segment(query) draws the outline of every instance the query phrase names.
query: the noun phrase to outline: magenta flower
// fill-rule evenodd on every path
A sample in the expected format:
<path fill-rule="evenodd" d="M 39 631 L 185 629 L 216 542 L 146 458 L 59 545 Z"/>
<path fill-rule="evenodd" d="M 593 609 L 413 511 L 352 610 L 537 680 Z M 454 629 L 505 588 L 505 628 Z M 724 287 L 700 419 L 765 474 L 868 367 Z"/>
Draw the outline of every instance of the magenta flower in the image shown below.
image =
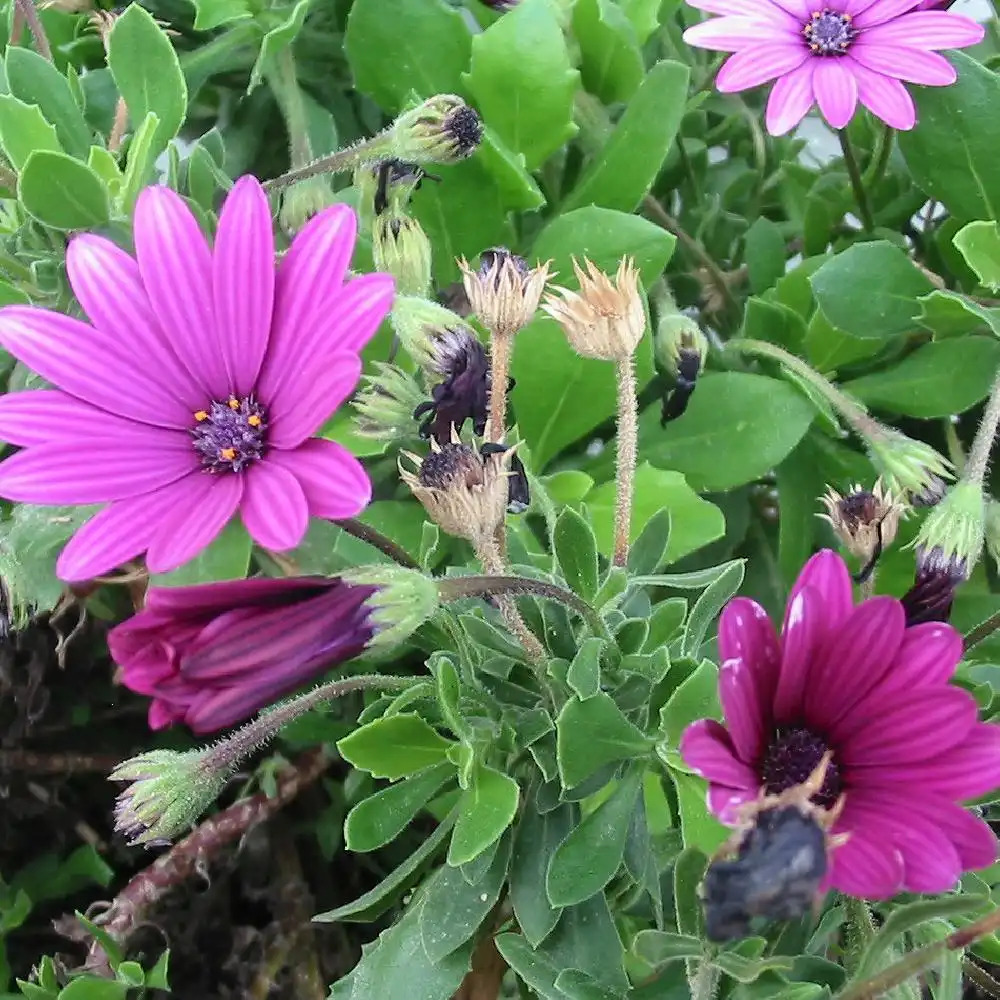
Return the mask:
<path fill-rule="evenodd" d="M 891 126 L 905 131 L 915 125 L 915 107 L 901 81 L 936 86 L 952 84 L 956 78 L 955 68 L 934 50 L 966 47 L 982 40 L 985 29 L 970 18 L 942 10 L 915 10 L 922 0 L 687 0 L 693 6 L 721 16 L 690 27 L 683 36 L 690 44 L 733 53 L 720 70 L 715 84 L 722 93 L 738 92 L 776 79 L 767 104 L 766 122 L 769 133 L 780 136 L 796 126 L 815 102 L 831 127 L 844 128 L 855 113 L 858 101 Z"/>
<path fill-rule="evenodd" d="M 824 786 L 813 801 L 831 807 L 842 794 L 845 806 L 832 832 L 849 834 L 848 841 L 834 850 L 825 885 L 860 898 L 887 898 L 901 891 L 927 893 L 948 891 L 963 871 L 988 866 L 997 857 L 997 842 L 987 824 L 957 804 L 1000 787 L 1000 727 L 979 722 L 973 695 L 947 683 L 962 654 L 962 638 L 951 626 L 935 622 L 906 627 L 901 602 L 880 595 L 853 606 L 850 575 L 840 556 L 826 550 L 810 559 L 791 590 L 780 639 L 762 608 L 747 598 L 730 601 L 719 622 L 720 694 L 726 725 L 707 719 L 693 723 L 682 736 L 680 751 L 687 764 L 709 781 L 708 806 L 724 822 L 735 823 L 738 807 L 756 798 L 762 788 L 775 794 L 805 781 L 828 749 L 834 753 Z"/>
<path fill-rule="evenodd" d="M 332 666 L 357 656 L 374 635 L 365 603 L 376 588 L 348 584 L 336 578 L 304 577 L 284 579 L 259 578 L 186 587 L 149 589 L 144 610 L 111 630 L 107 638 L 113 659 L 122 668 L 121 680 L 130 690 L 153 697 L 147 720 L 153 730 L 181 721 L 196 732 L 211 732 L 235 724 Z"/>
<path fill-rule="evenodd" d="M 332 519 L 358 514 L 370 500 L 370 482 L 361 464 L 339 444 L 312 436 L 355 387 L 362 369 L 359 353 L 390 308 L 394 288 L 389 275 L 371 274 L 344 281 L 357 233 L 354 212 L 343 204 L 326 209 L 303 228 L 275 271 L 271 216 L 266 195 L 253 177 L 238 180 L 222 209 L 213 250 L 180 196 L 164 186 L 151 187 L 139 194 L 134 221 L 135 260 L 106 238 L 87 234 L 72 239 L 66 256 L 70 283 L 92 325 L 43 308 L 13 306 L 0 310 L 0 344 L 58 388 L 9 394 L 0 398 L 0 439 L 25 448 L 0 465 L 0 494 L 12 500 L 41 504 L 109 504 L 77 532 L 60 555 L 56 571 L 65 580 L 83 580 L 103 573 L 144 552 L 151 573 L 181 566 L 211 542 L 238 509 L 251 536 L 267 549 L 286 550 L 301 542 L 310 515 Z"/>

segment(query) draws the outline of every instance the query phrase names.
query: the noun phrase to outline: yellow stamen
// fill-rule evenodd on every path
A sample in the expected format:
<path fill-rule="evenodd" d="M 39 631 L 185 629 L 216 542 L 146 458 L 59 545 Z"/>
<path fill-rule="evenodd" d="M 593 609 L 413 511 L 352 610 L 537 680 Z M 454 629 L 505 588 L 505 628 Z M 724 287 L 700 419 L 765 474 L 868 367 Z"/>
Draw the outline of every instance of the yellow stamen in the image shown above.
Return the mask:
<path fill-rule="evenodd" d="M 232 461 L 236 456 L 236 450 L 233 448 L 226 448 L 220 450 L 220 457 L 228 461 Z"/>
<path fill-rule="evenodd" d="M 254 414 L 247 417 L 247 422 L 250 426 L 255 427 L 260 426 L 262 422 L 260 416 Z"/>
<path fill-rule="evenodd" d="M 209 412 L 202 410 L 200 410 L 195 412 L 194 416 L 197 422 L 202 422 L 209 418 Z"/>
<path fill-rule="evenodd" d="M 228 402 L 229 407 L 233 410 L 237 410 L 240 408 L 240 404 L 238 400 L 231 396 Z"/>

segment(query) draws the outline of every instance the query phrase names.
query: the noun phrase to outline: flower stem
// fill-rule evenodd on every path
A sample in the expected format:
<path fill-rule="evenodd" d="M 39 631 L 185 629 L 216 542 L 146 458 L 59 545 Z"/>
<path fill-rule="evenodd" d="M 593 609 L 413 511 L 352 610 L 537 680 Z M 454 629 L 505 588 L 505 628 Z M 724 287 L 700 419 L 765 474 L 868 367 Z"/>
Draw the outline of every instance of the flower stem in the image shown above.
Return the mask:
<path fill-rule="evenodd" d="M 506 432 L 507 393 L 513 340 L 512 336 L 493 332 L 490 337 L 490 392 L 488 422 L 486 440 L 495 443 L 503 442 Z"/>
<path fill-rule="evenodd" d="M 866 232 L 871 232 L 874 228 L 874 222 L 871 207 L 854 151 L 845 128 L 838 130 L 838 136 L 845 164 L 858 208 L 863 227 Z"/>
<path fill-rule="evenodd" d="M 990 456 L 1000 421 L 1000 373 L 998 373 L 993 384 L 983 415 L 965 464 L 962 476 L 963 481 L 982 487 L 988 468 Z"/>
<path fill-rule="evenodd" d="M 990 637 L 993 633 L 1000 629 L 1000 611 L 989 617 L 969 631 L 963 638 L 963 642 L 964 650 L 967 651 L 979 643 Z"/>
<path fill-rule="evenodd" d="M 313 152 L 308 130 L 308 120 L 300 86 L 293 51 L 289 45 L 277 52 L 271 63 L 271 68 L 267 74 L 268 82 L 280 106 L 288 134 L 290 167 L 294 169 L 305 165 L 313 159 Z"/>
<path fill-rule="evenodd" d="M 618 410 L 616 465 L 616 492 L 613 564 L 624 568 L 628 558 L 637 451 L 638 422 L 637 407 L 637 390 L 632 356 L 617 360 Z"/>
<path fill-rule="evenodd" d="M 377 135 L 335 152 L 308 162 L 264 183 L 263 188 L 270 192 L 284 189 L 299 181 L 322 174 L 350 171 L 364 162 L 373 162 L 388 156 L 392 148 L 392 129 L 387 129 Z"/>
<path fill-rule="evenodd" d="M 337 519 L 333 522 L 347 534 L 360 540 L 377 549 L 401 566 L 412 569 L 420 569 L 419 564 L 398 544 L 369 526 L 354 518 Z"/>
<path fill-rule="evenodd" d="M 50 62 L 54 62 L 51 47 L 33 0 L 15 0 L 15 7 L 27 23 L 39 54 Z"/>
<path fill-rule="evenodd" d="M 879 135 L 873 156 L 864 174 L 863 183 L 866 191 L 870 191 L 875 185 L 879 183 L 885 174 L 894 144 L 895 131 L 890 125 L 885 125 Z"/>

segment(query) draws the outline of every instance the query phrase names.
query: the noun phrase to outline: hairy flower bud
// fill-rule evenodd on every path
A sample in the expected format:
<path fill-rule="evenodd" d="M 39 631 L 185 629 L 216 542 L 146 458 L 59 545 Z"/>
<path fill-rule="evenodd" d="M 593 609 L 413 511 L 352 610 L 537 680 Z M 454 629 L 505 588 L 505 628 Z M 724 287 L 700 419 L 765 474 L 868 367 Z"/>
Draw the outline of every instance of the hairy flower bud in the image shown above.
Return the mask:
<path fill-rule="evenodd" d="M 424 403 L 425 395 L 421 387 L 413 376 L 394 365 L 374 363 L 374 375 L 363 376 L 363 385 L 353 404 L 358 414 L 357 429 L 362 436 L 381 440 L 394 441 L 416 437 L 418 430 L 414 413 Z"/>
<path fill-rule="evenodd" d="M 482 123 L 476 111 L 458 96 L 445 94 L 432 97 L 398 117 L 391 128 L 393 151 L 396 158 L 405 162 L 417 164 L 452 164 L 469 157 L 479 146 L 483 133 Z"/>
<path fill-rule="evenodd" d="M 405 639 L 436 613 L 440 603 L 437 584 L 418 570 L 389 564 L 354 568 L 343 573 L 340 577 L 349 585 L 374 588 L 365 605 L 370 611 L 369 620 L 376 629 L 372 645 L 394 645 Z"/>
<path fill-rule="evenodd" d="M 400 476 L 424 506 L 432 520 L 449 534 L 467 539 L 477 546 L 488 542 L 503 522 L 509 498 L 508 482 L 512 450 L 484 455 L 457 441 L 442 446 L 431 440 L 431 455 L 422 459 L 410 453 L 403 453 L 416 466 L 414 471 L 407 470 L 400 461 Z"/>
<path fill-rule="evenodd" d="M 413 192 L 418 189 L 426 173 L 419 165 L 390 158 L 374 162 L 363 161 L 354 171 L 353 182 L 358 194 L 358 212 L 361 232 L 369 233 L 373 231 L 375 218 L 387 212 L 398 216 L 405 214 Z"/>
<path fill-rule="evenodd" d="M 869 456 L 886 488 L 895 496 L 904 498 L 914 506 L 934 506 L 943 497 L 946 487 L 945 480 L 953 478 L 951 463 L 931 446 L 895 430 L 880 428 L 878 433 L 866 436 L 866 443 Z"/>
<path fill-rule="evenodd" d="M 613 281 L 589 260 L 585 260 L 585 272 L 574 259 L 573 268 L 580 287 L 579 293 L 559 286 L 547 296 L 542 308 L 561 325 L 573 349 L 581 356 L 604 360 L 623 360 L 633 354 L 645 330 L 646 318 L 638 283 L 639 273 L 630 258 L 623 258 Z"/>
<path fill-rule="evenodd" d="M 683 414 L 696 387 L 697 379 L 703 369 L 708 350 L 708 341 L 698 324 L 694 320 L 673 308 L 661 311 L 658 320 L 654 337 L 654 350 L 658 363 L 674 381 L 674 389 L 664 397 L 661 416 L 661 426 Z"/>
<path fill-rule="evenodd" d="M 278 219 L 282 230 L 289 238 L 293 238 L 313 217 L 325 208 L 333 204 L 335 200 L 327 177 L 322 175 L 300 181 L 283 192 Z"/>
<path fill-rule="evenodd" d="M 513 336 L 532 319 L 537 309 L 549 275 L 548 262 L 530 269 L 524 260 L 503 247 L 496 247 L 482 253 L 478 270 L 472 269 L 464 257 L 458 261 L 463 277 L 463 284 L 473 312 L 487 330 L 494 336 Z"/>
<path fill-rule="evenodd" d="M 458 315 L 445 307 L 418 296 L 396 295 L 390 317 L 393 328 L 406 352 L 427 371 L 433 374 L 439 374 L 439 359 L 442 343 L 453 337 L 477 339 L 474 330 Z"/>
<path fill-rule="evenodd" d="M 430 243 L 423 229 L 417 220 L 405 215 L 398 215 L 388 211 L 374 218 L 372 249 L 375 269 L 392 275 L 395 279 L 397 294 L 425 297 L 430 290 L 432 254 Z"/>

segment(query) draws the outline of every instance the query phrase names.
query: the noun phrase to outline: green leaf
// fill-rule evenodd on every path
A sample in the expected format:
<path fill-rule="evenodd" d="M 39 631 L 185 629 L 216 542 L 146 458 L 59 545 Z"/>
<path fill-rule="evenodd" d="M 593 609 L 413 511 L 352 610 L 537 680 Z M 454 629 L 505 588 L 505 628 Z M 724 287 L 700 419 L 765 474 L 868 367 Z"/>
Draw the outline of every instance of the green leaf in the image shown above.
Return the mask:
<path fill-rule="evenodd" d="M 432 962 L 441 961 L 471 938 L 495 905 L 506 880 L 511 850 L 511 839 L 508 835 L 503 840 L 484 876 L 477 882 L 469 885 L 460 869 L 447 865 L 439 869 L 429 882 L 421 909 L 420 920 L 421 936 L 425 952 Z"/>
<path fill-rule="evenodd" d="M 87 975 L 73 980 L 58 993 L 58 1000 L 125 1000 L 129 987 L 126 983 L 93 977 Z"/>
<path fill-rule="evenodd" d="M 553 546 L 560 570 L 569 588 L 587 601 L 591 601 L 597 592 L 599 585 L 598 558 L 594 532 L 588 522 L 571 508 L 566 508 L 559 514 L 553 534 Z"/>
<path fill-rule="evenodd" d="M 449 762 L 443 761 L 400 782 L 378 792 L 355 805 L 347 815 L 344 828 L 345 844 L 348 850 L 356 852 L 372 851 L 393 841 L 441 788 L 455 776 L 455 767 Z"/>
<path fill-rule="evenodd" d="M 786 971 L 791 969 L 793 959 L 788 956 L 747 956 L 736 950 L 730 949 L 716 954 L 713 958 L 712 963 L 727 975 L 739 982 L 746 983 L 753 982 L 769 971 Z M 754 939 L 747 939 L 739 944 L 744 946 Z M 764 945 L 763 939 L 756 939 Z"/>
<path fill-rule="evenodd" d="M 762 216 L 756 219 L 747 232 L 745 246 L 745 257 L 751 289 L 756 294 L 760 294 L 773 286 L 785 274 L 786 260 L 786 243 L 779 226 L 767 218 Z M 748 332 L 745 336 L 754 336 Z"/>
<path fill-rule="evenodd" d="M 144 971 L 140 963 L 133 961 L 127 961 L 120 964 L 116 972 L 116 978 L 131 988 L 140 987 L 144 985 L 145 979 Z"/>
<path fill-rule="evenodd" d="M 566 1000 L 566 995 L 554 985 L 560 971 L 554 963 L 534 949 L 522 935 L 513 933 L 504 933 L 496 937 L 495 942 L 497 949 L 517 976 L 542 1000 Z"/>
<path fill-rule="evenodd" d="M 169 990 L 168 977 L 169 958 L 170 954 L 169 950 L 164 950 L 154 965 L 147 973 L 145 979 L 145 985 L 152 989 L 156 989 Z"/>
<path fill-rule="evenodd" d="M 725 535 L 725 519 L 718 507 L 698 496 L 687 484 L 684 475 L 655 467 L 644 461 L 635 472 L 635 493 L 630 531 L 630 542 L 639 548 L 641 531 L 663 510 L 668 511 L 671 528 L 664 563 L 672 563 Z M 613 547 L 613 528 L 616 487 L 614 481 L 597 486 L 585 500 L 593 519 L 593 527 L 600 552 L 609 558 Z"/>
<path fill-rule="evenodd" d="M 546 880 L 548 896 L 553 906 L 561 907 L 578 904 L 604 889 L 621 866 L 627 837 L 641 787 L 641 769 L 633 768 L 626 779 L 620 783 L 611 796 L 585 817 L 557 848 L 551 859 Z"/>
<path fill-rule="evenodd" d="M 381 934 L 374 944 L 363 946 L 361 960 L 348 976 L 333 985 L 328 1000 L 366 1000 L 411 997 L 416 1000 L 450 1000 L 470 967 L 471 943 L 436 962 L 429 958 L 422 943 L 421 925 L 426 895 L 406 910 L 402 919 Z"/>
<path fill-rule="evenodd" d="M 401 111 L 414 92 L 420 98 L 458 91 L 463 71 L 468 67 L 472 38 L 460 11 L 439 0 L 354 0 L 347 23 L 345 49 L 357 88 L 375 99 L 385 111 L 393 113 Z"/>
<path fill-rule="evenodd" d="M 141 123 L 136 127 L 129 146 L 125 173 L 122 188 L 121 199 L 123 210 L 131 212 L 140 191 L 151 182 L 155 169 L 155 162 L 160 151 L 155 144 L 159 130 L 159 120 L 153 112 L 149 112 Z"/>
<path fill-rule="evenodd" d="M 566 683 L 582 701 L 594 696 L 600 691 L 601 672 L 600 667 L 601 659 L 606 644 L 605 640 L 597 637 L 591 637 L 584 640 L 579 646 L 578 650 L 567 671 Z"/>
<path fill-rule="evenodd" d="M 577 0 L 572 12 L 573 34 L 580 46 L 582 82 L 585 88 L 606 104 L 627 101 L 635 91 L 644 75 L 643 59 L 633 26 L 621 8 L 610 0 Z"/>
<path fill-rule="evenodd" d="M 694 935 L 654 930 L 643 930 L 638 933 L 632 943 L 633 952 L 652 967 L 659 968 L 673 961 L 701 956 L 703 949 L 702 941 Z"/>
<path fill-rule="evenodd" d="M 710 660 L 703 660 L 696 670 L 680 684 L 660 711 L 660 730 L 668 747 L 676 748 L 684 731 L 692 722 L 705 718 L 719 718 L 721 713 L 718 692 L 718 668 Z"/>
<path fill-rule="evenodd" d="M 663 0 L 617 0 L 618 4 L 622 7 L 633 26 L 640 44 L 645 43 L 649 36 L 660 27 L 659 13 Z"/>
<path fill-rule="evenodd" d="M 995 73 L 965 53 L 951 52 L 948 57 L 958 71 L 958 80 L 948 87 L 920 87 L 913 91 L 920 128 L 898 134 L 898 144 L 913 178 L 931 199 L 942 202 L 951 214 L 961 221 L 989 219 L 1000 221 L 1000 163 L 996 152 L 1000 145 L 1000 126 L 995 111 L 1000 102 L 1000 81 Z"/>
<path fill-rule="evenodd" d="M 496 842 L 511 823 L 516 815 L 519 798 L 519 787 L 513 779 L 485 765 L 479 765 L 474 769 L 470 786 L 464 793 L 460 801 L 460 811 L 448 852 L 448 863 L 457 866 L 471 861 Z"/>
<path fill-rule="evenodd" d="M 91 131 L 66 79 L 52 63 L 30 49 L 18 47 L 8 47 L 3 61 L 10 94 L 27 105 L 36 105 L 44 118 L 55 127 L 62 148 L 72 156 L 82 160 L 86 158 L 91 144 Z"/>
<path fill-rule="evenodd" d="M 674 866 L 674 897 L 677 927 L 683 935 L 701 938 L 703 931 L 702 909 L 699 888 L 709 861 L 702 851 L 689 847 L 680 854 Z"/>
<path fill-rule="evenodd" d="M 0 99 L 0 145 L 16 171 L 20 170 L 32 152 L 37 150 L 62 151 L 55 128 L 45 120 L 39 108 L 33 104 L 27 104 L 8 94 L 1 94 Z"/>
<path fill-rule="evenodd" d="M 251 71 L 246 93 L 253 91 L 260 83 L 268 60 L 272 59 L 282 50 L 292 44 L 302 28 L 312 0 L 299 0 L 282 22 L 267 32 L 263 39 L 259 53 Z"/>
<path fill-rule="evenodd" d="M 575 827 L 576 807 L 567 802 L 546 813 L 538 813 L 533 800 L 523 811 L 516 830 L 509 878 L 511 902 L 518 925 L 532 947 L 537 947 L 553 929 L 558 921 L 560 909 L 552 905 L 546 891 L 546 876 L 554 852 Z"/>
<path fill-rule="evenodd" d="M 563 786 L 567 789 L 575 787 L 608 763 L 645 756 L 651 748 L 651 740 L 628 720 L 608 694 L 601 692 L 584 701 L 575 696 L 565 703 L 556 721 L 558 765 Z"/>
<path fill-rule="evenodd" d="M 623 950 L 616 926 L 603 893 L 598 893 L 585 902 L 565 908 L 556 927 L 537 950 L 559 970 L 574 969 L 588 974 L 602 984 L 623 991 L 629 986 L 623 967 Z"/>
<path fill-rule="evenodd" d="M 887 339 L 910 331 L 921 309 L 917 299 L 933 289 L 930 279 L 898 248 L 885 240 L 855 244 L 834 256 L 811 275 L 810 282 L 819 308 L 834 327 L 851 336 L 862 339 Z"/>
<path fill-rule="evenodd" d="M 98 175 L 84 163 L 66 154 L 42 149 L 30 154 L 21 172 L 18 185 L 18 193 L 27 212 L 43 224 L 59 230 L 72 230 L 94 228 L 107 222 L 111 213 L 106 188 Z"/>
<path fill-rule="evenodd" d="M 660 569 L 670 559 L 670 542 L 672 530 L 671 510 L 667 507 L 661 507 L 650 517 L 638 518 L 645 521 L 638 536 L 630 546 L 627 568 L 630 573 L 636 575 L 648 575 Z M 637 503 L 633 503 L 633 518 L 636 518 Z M 648 464 L 644 463 L 637 471 L 636 475 Z"/>
<path fill-rule="evenodd" d="M 640 418 L 640 452 L 652 465 L 684 474 L 689 486 L 698 491 L 723 491 L 762 478 L 800 442 L 815 415 L 815 408 L 793 385 L 763 376 L 734 372 L 702 374 L 685 413 L 664 428 L 660 428 L 660 404 L 656 403 L 643 412 Z"/>
<path fill-rule="evenodd" d="M 548 0 L 523 0 L 520 4 L 473 38 L 470 72 L 463 75 L 463 82 L 473 96 L 484 120 L 512 150 L 523 155 L 527 169 L 534 170 L 576 133 L 572 112 L 579 75 L 573 68 L 564 35 Z"/>
<path fill-rule="evenodd" d="M 845 383 L 843 388 L 863 402 L 877 409 L 922 418 L 943 417 L 964 412 L 987 396 L 1000 363 L 1000 342 L 995 338 L 970 336 L 927 343 L 896 364 L 881 371 Z"/>
<path fill-rule="evenodd" d="M 187 103 L 187 86 L 178 58 L 168 37 L 144 8 L 133 2 L 115 22 L 108 40 L 108 64 L 118 90 L 128 109 L 133 125 L 139 126 L 150 112 L 156 115 L 159 124 L 150 145 L 157 156 L 178 133 L 186 115 Z"/>
<path fill-rule="evenodd" d="M 693 607 L 687 621 L 682 646 L 683 653 L 693 656 L 699 651 L 711 624 L 715 621 L 725 604 L 735 595 L 743 581 L 745 569 L 745 564 L 741 561 L 732 564 L 715 580 L 707 587 Z"/>
<path fill-rule="evenodd" d="M 661 60 L 649 70 L 603 147 L 596 153 L 580 180 L 560 207 L 565 212 L 589 204 L 630 212 L 635 210 L 659 173 L 676 136 L 686 105 L 689 69 L 681 63 Z"/>
<path fill-rule="evenodd" d="M 672 768 L 669 774 L 675 788 L 680 817 L 683 842 L 686 847 L 695 847 L 708 854 L 714 853 L 731 835 L 729 828 L 723 826 L 709 810 L 707 804 L 707 785 L 704 779 Z"/>
<path fill-rule="evenodd" d="M 455 744 L 443 737 L 418 715 L 410 713 L 403 713 L 377 719 L 361 727 L 337 743 L 338 752 L 352 765 L 375 776 L 392 780 L 415 773 L 444 760 L 448 749 Z"/>
<path fill-rule="evenodd" d="M 1000 308 L 986 308 L 959 294 L 952 292 L 937 290 L 919 300 L 922 310 L 919 322 L 938 337 L 951 337 L 973 332 L 991 332 L 1000 338 Z"/>
<path fill-rule="evenodd" d="M 156 586 L 185 586 L 224 580 L 237 580 L 246 577 L 251 557 L 252 539 L 241 521 L 233 518 L 214 540 L 194 558 L 177 569 L 167 573 L 153 575 L 151 582 Z"/>
<path fill-rule="evenodd" d="M 379 917 L 418 880 L 421 872 L 437 852 L 453 828 L 458 811 L 457 806 L 449 816 L 438 825 L 432 834 L 422 841 L 415 851 L 374 888 L 355 900 L 333 910 L 316 915 L 312 919 L 317 922 L 371 922 Z"/>
<path fill-rule="evenodd" d="M 250 17 L 251 12 L 248 0 L 191 0 L 195 10 L 194 30 L 201 32 L 208 32 L 225 24 Z"/>
<path fill-rule="evenodd" d="M 953 243 L 962 254 L 969 266 L 976 274 L 982 284 L 996 291 L 1000 288 L 1000 230 L 996 222 L 977 221 L 970 223 L 961 229 L 953 238 Z"/>

